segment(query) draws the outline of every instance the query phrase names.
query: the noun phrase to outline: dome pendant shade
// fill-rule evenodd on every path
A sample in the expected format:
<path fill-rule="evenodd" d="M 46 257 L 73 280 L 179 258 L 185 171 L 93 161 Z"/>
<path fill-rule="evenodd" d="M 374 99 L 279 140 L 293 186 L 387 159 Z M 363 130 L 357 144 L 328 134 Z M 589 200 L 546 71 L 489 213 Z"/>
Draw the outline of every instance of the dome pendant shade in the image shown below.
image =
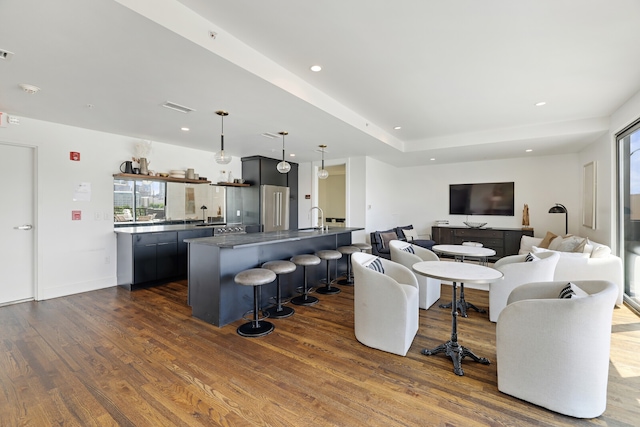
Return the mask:
<path fill-rule="evenodd" d="M 230 113 L 220 110 L 215 113 L 221 117 L 221 124 L 222 122 L 221 131 L 221 137 L 220 150 L 214 154 L 214 158 L 217 164 L 229 164 L 233 158 L 229 154 L 225 153 L 224 146 L 224 116 L 226 116 Z"/>
<path fill-rule="evenodd" d="M 327 179 L 329 175 L 328 171 L 325 169 L 324 164 L 324 150 L 326 147 L 326 145 L 320 145 L 319 147 L 321 148 L 322 158 L 321 169 L 318 171 L 317 176 L 320 179 Z"/>
<path fill-rule="evenodd" d="M 289 135 L 287 131 L 282 131 L 278 133 L 283 136 L 282 137 L 283 141 L 282 156 L 282 161 L 277 164 L 277 168 L 278 172 L 283 174 L 288 173 L 291 169 L 291 165 L 287 162 L 285 160 L 285 145 L 284 138 L 285 140 L 285 135 Z"/>

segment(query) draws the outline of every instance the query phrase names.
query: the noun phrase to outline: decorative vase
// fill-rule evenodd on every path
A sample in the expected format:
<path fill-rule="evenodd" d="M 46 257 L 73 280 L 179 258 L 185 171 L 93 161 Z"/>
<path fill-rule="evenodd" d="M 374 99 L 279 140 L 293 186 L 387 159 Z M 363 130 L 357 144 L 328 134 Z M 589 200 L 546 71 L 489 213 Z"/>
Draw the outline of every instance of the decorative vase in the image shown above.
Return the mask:
<path fill-rule="evenodd" d="M 144 175 L 148 175 L 148 169 L 150 162 L 145 158 L 140 158 L 139 160 L 140 170 L 140 174 Z"/>

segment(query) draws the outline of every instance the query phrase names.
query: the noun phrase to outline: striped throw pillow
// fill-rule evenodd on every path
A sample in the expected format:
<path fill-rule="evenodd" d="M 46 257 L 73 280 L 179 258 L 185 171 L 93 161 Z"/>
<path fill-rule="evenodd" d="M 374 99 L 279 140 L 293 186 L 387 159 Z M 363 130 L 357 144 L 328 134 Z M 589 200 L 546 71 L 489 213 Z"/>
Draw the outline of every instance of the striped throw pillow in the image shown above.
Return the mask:
<path fill-rule="evenodd" d="M 526 262 L 530 262 L 539 260 L 539 257 L 536 256 L 530 252 L 530 253 L 527 254 L 524 261 Z"/>
<path fill-rule="evenodd" d="M 367 267 L 373 270 L 384 274 L 384 269 L 381 261 L 380 258 L 377 258 L 373 260 Z"/>
<path fill-rule="evenodd" d="M 412 245 L 408 245 L 410 246 L 407 246 L 403 248 L 402 249 L 402 250 L 407 252 L 410 253 L 415 254 L 415 250 L 413 249 Z"/>
<path fill-rule="evenodd" d="M 564 299 L 581 298 L 589 296 L 589 294 L 581 289 L 573 283 L 569 282 L 561 291 L 558 298 Z"/>

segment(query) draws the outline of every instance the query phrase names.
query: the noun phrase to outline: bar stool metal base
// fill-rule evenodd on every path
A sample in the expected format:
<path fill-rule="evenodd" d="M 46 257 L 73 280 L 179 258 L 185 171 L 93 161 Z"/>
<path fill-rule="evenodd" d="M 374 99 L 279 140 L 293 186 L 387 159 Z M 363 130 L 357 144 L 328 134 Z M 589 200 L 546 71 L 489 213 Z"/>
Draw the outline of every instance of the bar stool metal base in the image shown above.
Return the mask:
<path fill-rule="evenodd" d="M 323 287 L 318 288 L 316 289 L 316 293 L 327 295 L 332 295 L 340 293 L 342 291 L 338 288 L 334 287 L 329 284 Z"/>
<path fill-rule="evenodd" d="M 244 337 L 261 337 L 269 334 L 273 331 L 275 327 L 271 322 L 265 321 L 260 321 L 256 322 L 249 322 L 244 324 L 237 328 L 237 333 Z"/>
<path fill-rule="evenodd" d="M 285 306 L 280 306 L 280 308 L 276 305 L 264 310 L 269 316 L 269 318 L 279 319 L 286 318 L 291 316 L 296 312 L 293 308 Z"/>
<path fill-rule="evenodd" d="M 315 297 L 304 294 L 293 298 L 290 301 L 292 304 L 304 306 L 309 306 L 317 304 L 319 301 L 319 299 Z"/>

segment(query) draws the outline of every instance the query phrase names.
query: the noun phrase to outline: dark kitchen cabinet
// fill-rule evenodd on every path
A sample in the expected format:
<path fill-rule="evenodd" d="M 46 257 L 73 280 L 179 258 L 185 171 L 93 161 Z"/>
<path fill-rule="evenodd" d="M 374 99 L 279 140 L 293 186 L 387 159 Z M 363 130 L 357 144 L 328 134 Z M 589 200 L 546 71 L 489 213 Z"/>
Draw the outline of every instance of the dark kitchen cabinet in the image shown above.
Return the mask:
<path fill-rule="evenodd" d="M 133 234 L 125 233 L 117 233 L 117 273 L 118 285 L 131 289 L 135 286 L 160 283 L 179 276 L 177 231 L 170 232 L 154 232 Z"/>
<path fill-rule="evenodd" d="M 277 165 L 281 160 L 260 156 L 242 157 L 242 177 L 250 186 L 244 194 L 243 202 L 245 206 L 245 212 L 247 216 L 243 218 L 244 225 L 259 224 L 260 194 L 260 185 L 268 185 L 285 186 L 290 188 L 289 219 L 289 229 L 294 230 L 298 228 L 298 164 L 290 162 L 291 169 L 287 174 L 282 174 L 277 171 Z"/>

